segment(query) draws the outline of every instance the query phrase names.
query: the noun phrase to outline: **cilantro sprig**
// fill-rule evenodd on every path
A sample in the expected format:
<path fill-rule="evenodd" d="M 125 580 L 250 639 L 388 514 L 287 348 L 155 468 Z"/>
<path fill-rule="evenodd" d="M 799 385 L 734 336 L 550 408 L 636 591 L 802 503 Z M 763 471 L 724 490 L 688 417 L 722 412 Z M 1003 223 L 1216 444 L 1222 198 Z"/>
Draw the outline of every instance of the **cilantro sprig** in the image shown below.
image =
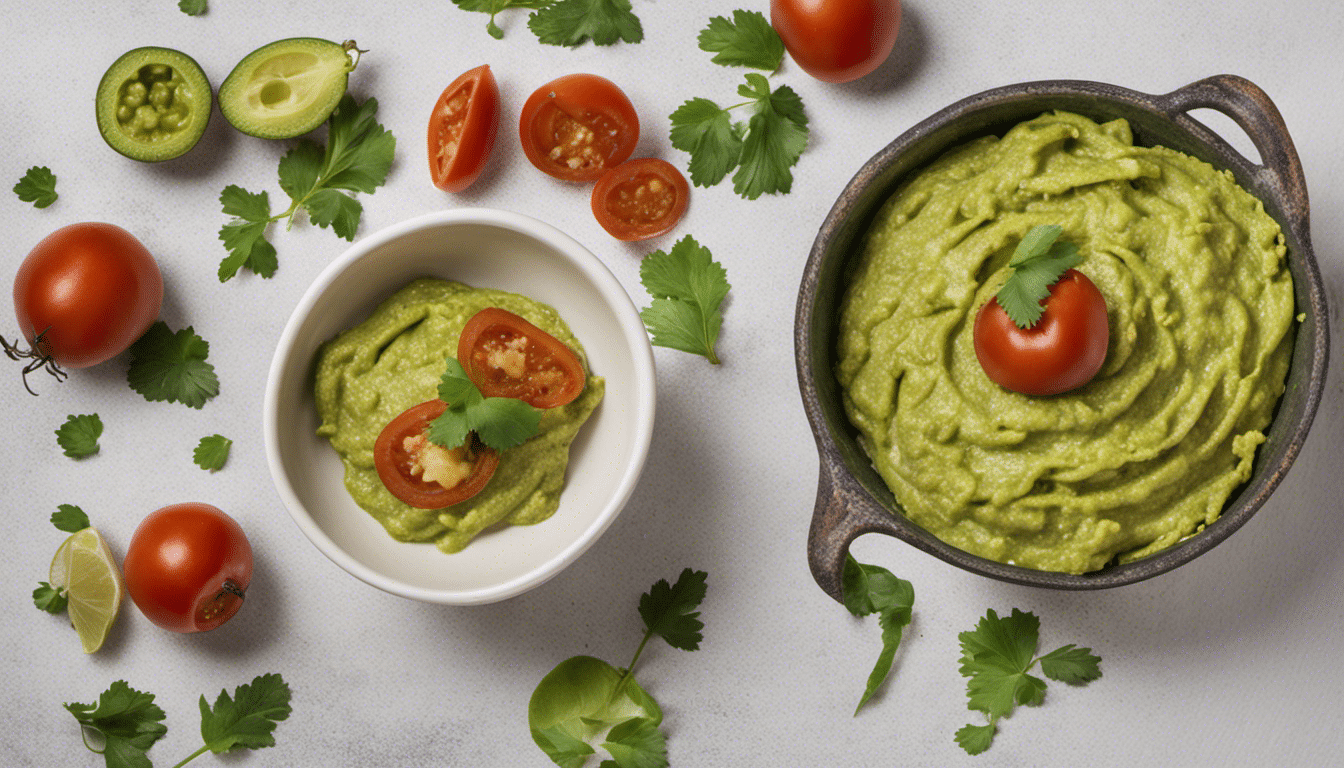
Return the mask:
<path fill-rule="evenodd" d="M 678 650 L 695 651 L 703 638 L 698 608 L 706 594 L 707 573 L 685 568 L 673 585 L 661 579 L 639 600 L 639 612 L 647 629 L 629 664 L 620 669 L 592 656 L 574 656 L 560 663 L 539 682 L 528 705 L 528 722 L 534 742 L 560 767 L 577 768 L 596 752 L 593 744 L 599 742 L 612 758 L 601 765 L 665 768 L 668 764 L 665 736 L 660 729 L 662 710 L 654 699 L 635 681 L 633 670 L 649 640 L 656 634 Z"/>
<path fill-rule="evenodd" d="M 865 690 L 855 710 L 855 715 L 868 702 L 888 677 L 905 628 L 911 622 L 914 596 L 912 583 L 895 576 L 888 570 L 879 566 L 862 564 L 847 553 L 842 579 L 844 605 L 853 615 L 861 617 L 877 613 L 882 631 L 883 648 L 869 676 Z"/>
<path fill-rule="evenodd" d="M 697 39 L 700 49 L 714 53 L 713 63 L 728 66 L 743 66 L 774 72 L 782 64 L 786 46 L 763 13 L 738 9 L 734 11 L 731 20 L 721 16 L 711 17 L 707 27 L 700 32 Z"/>
<path fill-rule="evenodd" d="M 19 182 L 15 184 L 12 190 L 22 202 L 31 202 L 38 209 L 46 208 L 56 201 L 58 197 L 55 187 L 57 178 L 47 166 L 35 166 L 29 168 Z"/>
<path fill-rule="evenodd" d="M 429 425 L 428 441 L 447 448 L 455 448 L 463 445 L 471 432 L 475 432 L 483 444 L 500 451 L 517 446 L 538 433 L 541 411 L 517 398 L 485 397 L 468 377 L 460 363 L 455 358 L 448 358 L 446 370 L 441 378 L 438 390 L 439 398 L 447 404 L 447 409 Z"/>
<path fill-rule="evenodd" d="M 103 424 L 97 413 L 68 415 L 66 420 L 55 432 L 58 444 L 66 456 L 73 458 L 83 458 L 97 453 L 99 449 L 98 440 L 104 429 Z"/>
<path fill-rule="evenodd" d="M 1050 295 L 1050 287 L 1059 280 L 1066 271 L 1079 263 L 1081 259 L 1076 244 L 1058 240 L 1063 228 L 1058 225 L 1038 225 L 1031 228 L 1022 238 L 1009 261 L 1011 273 L 996 295 L 996 299 L 1017 326 L 1023 329 L 1033 327 L 1045 311 L 1042 302 Z"/>
<path fill-rule="evenodd" d="M 463 11 L 488 13 L 487 32 L 496 39 L 503 39 L 504 32 L 497 22 L 498 13 L 511 9 L 529 9 L 535 11 L 528 16 L 528 26 L 541 43 L 566 47 L 575 47 L 589 40 L 600 46 L 612 45 L 619 41 L 627 43 L 640 43 L 643 38 L 642 24 L 632 10 L 630 0 L 451 0 Z"/>
<path fill-rule="evenodd" d="M 989 748 L 996 732 L 998 720 L 1010 714 L 1016 705 L 1036 706 L 1042 703 L 1046 688 L 1045 681 L 1028 673 L 1038 662 L 1045 677 L 1072 685 L 1084 685 L 1101 677 L 1100 658 L 1092 653 L 1090 648 L 1079 648 L 1072 644 L 1062 646 L 1040 657 L 1035 656 L 1039 634 L 1039 620 L 1034 614 L 1014 608 L 1009 616 L 1001 618 L 990 608 L 974 630 L 960 633 L 959 638 L 962 651 L 960 673 L 967 678 L 968 709 L 986 713 L 989 722 L 982 725 L 968 724 L 955 733 L 956 742 L 970 754 L 980 754 Z"/>
<path fill-rule="evenodd" d="M 127 375 L 130 386 L 147 400 L 177 402 L 198 409 L 208 400 L 219 393 L 219 382 L 212 365 L 206 361 L 210 345 L 195 332 L 191 326 L 172 332 L 164 321 L 156 321 L 145 334 L 130 347 L 131 360 Z"/>
<path fill-rule="evenodd" d="M 213 472 L 222 468 L 227 461 L 233 441 L 219 434 L 215 434 L 201 438 L 193 452 L 193 462 L 202 469 Z"/>
<path fill-rule="evenodd" d="M 640 269 L 641 282 L 652 298 L 652 304 L 640 312 L 653 344 L 705 356 L 713 365 L 720 362 L 715 349 L 722 322 L 721 305 L 730 288 L 724 267 L 713 259 L 710 250 L 702 246 L 690 235 L 686 235 L 668 251 L 656 251 L 643 258 Z"/>
<path fill-rule="evenodd" d="M 290 205 L 280 213 L 272 214 L 267 192 L 254 193 L 232 184 L 219 195 L 224 213 L 233 218 L 219 230 L 219 238 L 229 253 L 217 269 L 220 282 L 226 282 L 244 267 L 265 278 L 272 277 L 278 265 L 277 252 L 266 236 L 270 224 L 284 220 L 290 228 L 295 215 L 303 209 L 313 224 L 330 229 L 345 240 L 353 240 L 362 214 L 362 204 L 349 193 L 356 192 L 371 193 L 384 184 L 394 156 L 395 137 L 373 119 L 377 111 L 377 99 L 371 98 L 360 104 L 346 93 L 329 119 L 326 147 L 308 139 L 301 139 L 278 163 L 279 184 L 290 199 Z"/>

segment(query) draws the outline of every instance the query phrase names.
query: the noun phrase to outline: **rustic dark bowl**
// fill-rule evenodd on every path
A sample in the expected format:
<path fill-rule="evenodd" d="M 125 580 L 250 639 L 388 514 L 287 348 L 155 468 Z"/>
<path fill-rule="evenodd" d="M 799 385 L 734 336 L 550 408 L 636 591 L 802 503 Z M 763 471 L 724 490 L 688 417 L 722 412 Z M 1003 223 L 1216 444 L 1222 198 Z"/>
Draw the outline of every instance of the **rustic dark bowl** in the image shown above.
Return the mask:
<path fill-rule="evenodd" d="M 1268 96 L 1254 84 L 1237 76 L 1217 75 L 1158 96 L 1096 82 L 1057 80 L 1022 83 L 989 90 L 959 101 L 912 127 L 869 160 L 846 186 L 820 228 L 803 275 L 796 315 L 795 346 L 801 394 L 820 453 L 820 477 L 808 544 L 809 564 L 820 587 L 839 601 L 845 555 L 856 536 L 871 532 L 886 533 L 970 572 L 1009 582 L 1068 590 L 1108 588 L 1140 581 L 1176 568 L 1211 549 L 1247 522 L 1281 481 L 1303 445 L 1324 389 L 1328 343 L 1326 298 L 1310 240 L 1308 196 L 1301 165 L 1284 122 Z M 1233 172 L 1239 184 L 1258 197 L 1284 230 L 1300 322 L 1286 390 L 1257 458 L 1251 479 L 1232 497 L 1219 520 L 1174 546 L 1146 558 L 1081 575 L 1036 570 L 987 560 L 950 546 L 908 520 L 856 440 L 856 433 L 845 415 L 834 373 L 838 312 L 848 265 L 879 207 L 903 179 L 954 146 L 980 135 L 1001 134 L 1014 124 L 1055 108 L 1075 112 L 1099 121 L 1127 118 L 1139 145 L 1164 145 Z M 1198 108 L 1211 108 L 1231 118 L 1250 138 L 1262 158 L 1257 165 L 1187 113 Z"/>

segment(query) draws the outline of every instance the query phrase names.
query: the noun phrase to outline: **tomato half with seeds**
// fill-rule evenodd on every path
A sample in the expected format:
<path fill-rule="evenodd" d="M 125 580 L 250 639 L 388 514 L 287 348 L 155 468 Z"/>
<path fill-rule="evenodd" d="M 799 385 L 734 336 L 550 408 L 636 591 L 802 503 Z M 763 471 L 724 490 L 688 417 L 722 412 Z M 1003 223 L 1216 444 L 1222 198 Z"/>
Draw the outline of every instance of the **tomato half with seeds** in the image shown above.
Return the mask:
<path fill-rule="evenodd" d="M 782 40 L 791 57 L 806 72 L 819 80 L 836 83 L 852 81 L 870 73 L 886 60 L 894 47 L 902 15 L 900 0 L 771 0 L 770 9 L 771 24 Z"/>
<path fill-rule="evenodd" d="M 584 182 L 595 181 L 609 168 L 619 165 L 631 156 L 639 138 L 639 120 L 633 105 L 621 89 L 612 81 L 597 75 L 579 73 L 560 77 L 537 89 L 525 102 L 520 115 L 519 132 L 524 153 L 533 165 L 547 174 L 563 180 Z"/>
<path fill-rule="evenodd" d="M 612 236 L 623 241 L 633 241 L 651 238 L 665 233 L 674 227 L 687 208 L 690 190 L 686 178 L 674 165 L 657 158 L 639 158 L 627 161 L 605 172 L 595 184 L 591 198 L 592 211 L 598 222 Z"/>
<path fill-rule="evenodd" d="M 482 65 L 464 73 L 447 86 L 435 103 L 428 126 L 428 157 L 431 177 L 435 186 L 449 192 L 460 192 L 474 183 L 483 170 L 495 143 L 500 117 L 500 96 L 497 83 L 489 65 Z"/>
<path fill-rule="evenodd" d="M 444 412 L 448 406 L 441 400 L 436 399 L 423 402 L 404 411 L 387 424 L 375 440 L 374 455 L 376 472 L 388 491 L 408 505 L 424 509 L 440 509 L 467 500 L 481 491 L 493 475 L 499 463 L 499 453 L 479 442 L 474 432 L 470 433 L 466 445 L 450 449 L 430 443 L 427 436 L 430 423 Z"/>
<path fill-rule="evenodd" d="M 480 311 L 467 322 L 459 338 L 457 358 L 469 378 L 486 397 L 515 397 L 537 408 L 553 408 L 572 402 L 582 391 L 586 382 L 584 365 L 575 352 L 555 337 L 518 315 L 497 307 L 490 307 Z"/>
<path fill-rule="evenodd" d="M 978 312 L 973 330 L 974 348 L 982 367 L 989 378 L 1007 389 L 1030 395 L 1055 395 L 1078 388 L 1092 380 L 1103 365 L 1108 350 L 1109 330 L 1105 299 L 1092 281 L 1076 269 L 1068 269 L 1051 288 L 1040 319 L 1028 329 L 1019 328 L 996 299 L 989 301 Z"/>

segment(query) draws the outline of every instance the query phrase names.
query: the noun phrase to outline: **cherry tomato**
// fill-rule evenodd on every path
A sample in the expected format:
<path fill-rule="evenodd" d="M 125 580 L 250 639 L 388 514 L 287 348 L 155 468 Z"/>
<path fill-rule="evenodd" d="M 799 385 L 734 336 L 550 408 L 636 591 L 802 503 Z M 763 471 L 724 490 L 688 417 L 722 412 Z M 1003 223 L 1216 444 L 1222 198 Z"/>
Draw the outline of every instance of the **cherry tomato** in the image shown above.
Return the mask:
<path fill-rule="evenodd" d="M 556 79 L 536 90 L 525 102 L 520 115 L 520 136 L 524 153 L 534 166 L 551 176 L 570 181 L 594 181 L 609 168 L 620 164 L 631 156 L 639 138 L 639 121 L 633 105 L 619 87 L 605 78 L 590 74 L 571 74 Z"/>
<path fill-rule="evenodd" d="M 1051 288 L 1041 318 L 1029 329 L 1018 328 L 996 299 L 989 301 L 978 312 L 973 330 L 974 346 L 978 359 L 989 378 L 1004 387 L 1027 395 L 1054 395 L 1080 387 L 1095 377 L 1105 360 L 1109 341 L 1108 319 L 1104 297 L 1088 277 L 1070 268 Z"/>
<path fill-rule="evenodd" d="M 499 464 L 499 453 L 476 440 L 475 433 L 471 433 L 468 445 L 447 449 L 430 443 L 426 435 L 431 422 L 446 410 L 446 403 L 436 399 L 413 406 L 395 417 L 379 434 L 374 447 L 375 468 L 385 487 L 400 500 L 414 507 L 428 509 L 443 508 L 470 498 L 482 490 Z"/>
<path fill-rule="evenodd" d="M 570 348 L 550 334 L 514 313 L 494 306 L 480 311 L 467 322 L 459 338 L 457 359 L 473 383 L 486 397 L 509 397 L 519 399 L 537 408 L 557 407 L 573 401 L 583 390 L 586 379 L 583 363 Z"/>
<path fill-rule="evenodd" d="M 674 227 L 686 210 L 690 189 L 684 175 L 673 165 L 657 158 L 640 158 L 627 161 L 605 172 L 598 180 L 593 189 L 591 204 L 594 215 L 603 228 L 614 237 L 623 241 L 643 240 L 663 234 Z"/>
<path fill-rule="evenodd" d="M 499 123 L 500 97 L 496 81 L 488 65 L 483 65 L 463 73 L 440 94 L 431 114 L 428 130 L 428 154 L 431 177 L 436 186 L 448 192 L 459 192 L 470 186 L 480 175 L 493 148 Z"/>
<path fill-rule="evenodd" d="M 25 357 L 34 360 L 23 373 L 45 366 L 59 377 L 65 376 L 58 367 L 83 368 L 99 364 L 121 353 L 142 335 L 159 315 L 164 288 L 159 268 L 149 251 L 128 231 L 108 223 L 77 223 L 58 229 L 39 242 L 22 262 L 14 280 L 14 306 L 21 332 L 33 348 L 20 352 L 5 341 L 5 349 L 13 358 Z"/>
<path fill-rule="evenodd" d="M 142 613 L 154 623 L 168 630 L 185 633 L 212 630 L 232 618 L 241 606 L 252 575 L 253 565 L 252 551 L 246 535 L 236 521 L 214 506 L 203 503 L 182 503 L 164 507 L 148 515 L 133 534 L 122 563 L 127 591 Z"/>
<path fill-rule="evenodd" d="M 771 0 L 770 12 L 772 25 L 783 41 L 790 55 L 801 68 L 817 79 L 829 82 L 849 82 L 870 73 L 886 60 L 893 48 L 901 20 L 901 0 Z"/>

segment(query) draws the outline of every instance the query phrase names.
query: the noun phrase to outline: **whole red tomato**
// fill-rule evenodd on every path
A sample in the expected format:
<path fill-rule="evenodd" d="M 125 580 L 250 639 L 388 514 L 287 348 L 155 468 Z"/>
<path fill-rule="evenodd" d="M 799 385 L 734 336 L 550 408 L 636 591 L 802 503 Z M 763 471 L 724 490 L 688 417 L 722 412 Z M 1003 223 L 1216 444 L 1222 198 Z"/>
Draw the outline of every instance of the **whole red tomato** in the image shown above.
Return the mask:
<path fill-rule="evenodd" d="M 499 123 L 500 97 L 498 86 L 489 66 L 483 65 L 464 73 L 447 86 L 435 103 L 428 126 L 428 157 L 432 180 L 437 187 L 449 192 L 459 192 L 467 188 L 479 177 L 493 148 Z"/>
<path fill-rule="evenodd" d="M 154 623 L 166 629 L 184 633 L 211 630 L 228 621 L 241 606 L 252 575 L 253 565 L 252 551 L 246 535 L 236 521 L 214 506 L 202 503 L 181 503 L 162 508 L 145 517 L 132 537 L 122 564 L 127 592 L 141 612 Z"/>
<path fill-rule="evenodd" d="M 794 61 L 814 78 L 829 82 L 849 82 L 872 72 L 889 56 L 896 40 L 901 18 L 901 0 L 771 0 L 771 22 Z"/>
<path fill-rule="evenodd" d="M 1105 299 L 1089 278 L 1074 269 L 1069 269 L 1051 288 L 1040 319 L 1030 329 L 1019 328 L 996 299 L 989 301 L 978 312 L 973 330 L 974 347 L 981 366 L 990 379 L 1010 390 L 1029 395 L 1052 395 L 1078 388 L 1090 381 L 1102 367 L 1108 350 L 1109 330 Z"/>
<path fill-rule="evenodd" d="M 609 168 L 620 164 L 630 157 L 638 141 L 640 129 L 638 117 L 633 105 L 620 88 L 608 79 L 596 75 L 580 73 L 560 77 L 538 88 L 525 102 L 520 114 L 520 139 L 525 155 L 535 167 L 554 177 L 571 181 L 594 181 Z"/>
<path fill-rule="evenodd" d="M 14 306 L 21 332 L 34 349 L 21 355 L 35 359 L 26 372 L 46 364 L 80 369 L 101 363 L 124 351 L 146 331 L 159 314 L 164 293 L 160 271 L 152 255 L 132 234 L 117 226 L 105 223 L 76 223 L 57 230 L 39 242 L 21 263 L 14 281 Z"/>

